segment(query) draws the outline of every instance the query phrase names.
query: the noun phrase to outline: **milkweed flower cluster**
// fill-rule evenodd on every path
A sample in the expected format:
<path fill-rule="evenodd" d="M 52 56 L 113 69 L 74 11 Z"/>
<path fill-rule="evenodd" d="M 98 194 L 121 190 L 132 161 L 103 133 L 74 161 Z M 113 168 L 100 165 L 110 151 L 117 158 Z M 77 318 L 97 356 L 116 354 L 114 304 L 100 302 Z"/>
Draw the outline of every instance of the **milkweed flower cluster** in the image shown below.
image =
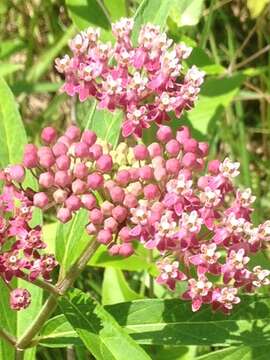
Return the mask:
<path fill-rule="evenodd" d="M 239 175 L 239 163 L 235 163 L 227 158 L 223 161 L 213 160 L 206 164 L 208 144 L 194 140 L 187 127 L 180 128 L 175 136 L 169 126 L 160 125 L 156 135 L 156 141 L 148 146 L 141 144 L 130 147 L 121 142 L 115 150 L 97 138 L 94 132 L 87 130 L 82 132 L 75 126 L 70 126 L 60 138 L 52 127 L 45 128 L 41 135 L 44 145 L 38 148 L 31 143 L 26 146 L 22 165 L 15 165 L 2 171 L 2 178 L 5 182 L 4 194 L 11 189 L 25 202 L 40 208 L 44 211 L 50 206 L 55 208 L 57 218 L 64 223 L 70 221 L 75 213 L 84 207 L 89 213 L 89 221 L 86 227 L 86 232 L 100 243 L 106 245 L 111 255 L 129 256 L 133 254 L 135 241 L 140 241 L 147 249 L 151 249 L 158 253 L 157 266 L 160 272 L 157 278 L 158 283 L 167 285 L 169 289 L 174 290 L 178 282 L 184 281 L 188 284 L 182 298 L 192 301 L 192 310 L 197 312 L 204 303 L 212 304 L 213 310 L 220 310 L 226 313 L 230 312 L 234 304 L 240 303 L 240 291 L 252 292 L 262 286 L 269 285 L 269 271 L 258 266 L 250 267 L 249 262 L 252 255 L 268 245 L 270 238 L 270 222 L 268 221 L 256 227 L 252 224 L 251 216 L 255 199 L 250 189 L 236 189 L 233 179 Z M 9 281 L 11 276 L 20 276 L 20 267 L 28 266 L 30 277 L 33 269 L 24 259 L 10 275 L 6 275 L 6 253 L 3 248 L 0 263 L 1 276 Z M 32 256 L 45 245 L 37 239 L 28 252 L 28 236 L 26 242 L 19 239 L 12 251 L 26 251 L 25 258 Z M 39 182 L 39 191 L 20 190 L 26 169 L 30 169 Z M 12 296 L 11 304 L 14 307 L 27 303 L 27 296 L 18 292 L 18 296 Z M 3 216 L 1 225 L 4 235 L 15 217 L 6 220 Z M 38 256 L 38 275 L 47 276 L 42 269 L 41 264 L 43 257 Z M 27 225 L 27 232 L 39 229 L 30 229 Z"/>
<path fill-rule="evenodd" d="M 134 134 L 141 138 L 143 129 L 149 127 L 153 121 L 159 124 L 170 119 L 169 112 L 174 113 L 176 117 L 180 117 L 184 110 L 188 110 L 192 108 L 202 85 L 204 76 L 204 72 L 193 66 L 184 72 L 182 61 L 189 57 L 192 49 L 183 43 L 175 45 L 159 27 L 151 24 L 147 24 L 141 27 L 138 38 L 138 44 L 134 46 L 131 38 L 133 26 L 133 20 L 124 18 L 112 25 L 112 31 L 115 38 L 115 44 L 101 42 L 99 30 L 90 28 L 77 34 L 74 39 L 70 41 L 70 48 L 73 56 L 65 55 L 62 59 L 56 58 L 56 68 L 59 72 L 64 74 L 65 82 L 62 90 L 71 96 L 78 95 L 81 102 L 94 97 L 98 102 L 100 108 L 112 111 L 118 108 L 124 111 L 124 121 L 122 125 L 122 133 L 124 137 Z"/>
<path fill-rule="evenodd" d="M 9 167 L 0 173 L 0 177 L 6 183 L 0 196 L 0 276 L 8 285 L 13 278 L 21 278 L 33 281 L 42 276 L 46 281 L 50 281 L 50 275 L 52 271 L 57 264 L 53 255 L 43 254 L 42 251 L 47 246 L 42 240 L 42 234 L 40 226 L 31 227 L 30 223 L 32 219 L 33 209 L 33 203 L 25 193 L 14 185 L 13 182 L 20 184 L 24 178 L 24 168 L 20 165 L 17 165 Z M 25 308 L 30 304 L 30 293 L 25 289 L 14 289 L 10 294 L 10 302 L 11 308 L 18 310 Z"/>

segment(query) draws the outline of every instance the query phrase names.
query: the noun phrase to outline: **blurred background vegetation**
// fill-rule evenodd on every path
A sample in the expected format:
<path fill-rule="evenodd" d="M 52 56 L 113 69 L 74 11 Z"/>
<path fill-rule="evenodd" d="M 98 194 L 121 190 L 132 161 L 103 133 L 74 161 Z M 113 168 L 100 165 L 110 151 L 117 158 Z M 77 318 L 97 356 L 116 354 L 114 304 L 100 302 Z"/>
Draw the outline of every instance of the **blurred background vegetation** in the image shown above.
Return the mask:
<path fill-rule="evenodd" d="M 210 141 L 210 158 L 229 156 L 242 163 L 240 185 L 251 188 L 257 197 L 254 221 L 258 223 L 270 216 L 270 42 L 270 0 L 172 0 L 172 5 L 167 22 L 168 35 L 177 42 L 183 41 L 195 48 L 187 64 L 195 64 L 206 72 L 207 76 L 198 102 L 195 108 L 181 119 L 173 120 L 173 126 L 186 122 L 192 126 L 195 136 Z M 0 77 L 4 77 L 16 97 L 27 132 L 30 141 L 36 141 L 41 128 L 50 123 L 60 129 L 72 122 L 84 123 L 91 104 L 81 104 L 58 91 L 63 81 L 54 69 L 53 63 L 55 58 L 68 52 L 67 42 L 78 30 L 90 26 L 101 26 L 103 30 L 103 39 L 110 39 L 110 22 L 124 16 L 133 16 L 140 2 L 134 0 L 0 0 Z M 154 359 L 192 359 L 194 348 L 163 352 L 159 349 L 151 349 Z M 73 350 L 68 350 L 66 354 L 59 350 L 43 350 L 37 356 L 41 359 L 75 359 Z M 96 280 L 91 274 L 91 286 L 97 297 L 101 292 L 101 281 L 102 273 L 96 273 Z M 81 288 L 87 288 L 90 276 L 87 271 L 80 283 Z M 139 283 L 135 274 L 128 278 L 135 288 Z M 78 359 L 84 359 L 85 355 L 77 353 Z"/>

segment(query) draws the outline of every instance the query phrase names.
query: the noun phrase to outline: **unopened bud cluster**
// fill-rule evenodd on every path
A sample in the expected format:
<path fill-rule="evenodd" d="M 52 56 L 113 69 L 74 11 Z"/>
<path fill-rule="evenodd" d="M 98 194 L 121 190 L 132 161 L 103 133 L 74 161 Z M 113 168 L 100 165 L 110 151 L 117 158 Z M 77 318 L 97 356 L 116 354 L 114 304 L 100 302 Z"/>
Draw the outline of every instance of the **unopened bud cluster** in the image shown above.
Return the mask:
<path fill-rule="evenodd" d="M 270 235 L 270 221 L 255 227 L 250 219 L 255 198 L 249 189 L 241 190 L 234 186 L 233 180 L 239 173 L 239 163 L 235 163 L 227 158 L 222 162 L 213 159 L 206 165 L 208 147 L 206 143 L 195 141 L 186 127 L 179 128 L 175 136 L 169 127 L 161 125 L 156 135 L 156 141 L 148 146 L 141 144 L 130 147 L 121 142 L 115 150 L 98 140 L 94 132 L 87 130 L 81 132 L 79 128 L 72 126 L 67 129 L 63 136 L 57 137 L 56 131 L 50 127 L 43 130 L 41 137 L 44 145 L 38 148 L 31 144 L 26 146 L 22 165 L 16 165 L 3 171 L 2 178 L 6 184 L 5 190 L 10 189 L 17 194 L 24 178 L 25 170 L 30 169 L 37 178 L 39 185 L 39 191 L 25 191 L 23 200 L 44 210 L 52 206 L 56 209 L 56 217 L 63 223 L 70 221 L 75 213 L 83 208 L 89 211 L 89 221 L 85 229 L 90 236 L 94 236 L 99 243 L 107 245 L 110 255 L 131 256 L 134 251 L 134 242 L 139 241 L 148 249 L 155 249 L 160 255 L 156 262 L 160 272 L 157 281 L 168 286 L 171 290 L 175 289 L 177 282 L 187 281 L 187 288 L 182 297 L 192 301 L 192 308 L 195 312 L 205 303 L 211 303 L 214 310 L 221 310 L 226 313 L 230 312 L 234 304 L 240 303 L 239 291 L 252 292 L 262 286 L 269 285 L 269 271 L 257 266 L 249 267 L 250 257 L 269 243 Z M 6 251 L 2 248 L 0 271 L 10 281 L 10 275 L 6 275 L 5 267 Z M 24 296 L 27 303 L 27 295 L 20 292 L 12 297 L 12 306 L 16 309 L 16 298 L 20 302 Z M 7 229 L 6 219 L 2 218 L 2 229 Z M 43 242 L 35 242 L 35 248 L 43 247 Z M 23 245 L 17 245 L 11 250 L 15 252 Z M 16 271 L 13 276 L 20 276 Z"/>
<path fill-rule="evenodd" d="M 112 25 L 112 31 L 115 38 L 115 44 L 101 42 L 99 30 L 90 28 L 77 34 L 74 39 L 70 41 L 70 48 L 73 56 L 66 55 L 61 59 L 56 59 L 56 69 L 65 76 L 65 83 L 62 89 L 70 96 L 78 95 L 81 102 L 94 97 L 98 102 L 100 107 L 112 111 L 118 108 L 124 111 L 124 121 L 122 127 L 122 133 L 124 137 L 134 134 L 141 138 L 143 129 L 149 127 L 154 120 L 159 124 L 169 119 L 169 112 L 173 112 L 176 117 L 180 117 L 183 111 L 192 108 L 203 83 L 204 73 L 194 66 L 184 72 L 182 62 L 189 57 L 192 49 L 181 43 L 173 46 L 173 41 L 155 25 L 147 24 L 141 27 L 139 34 L 137 45 L 133 44 L 131 38 L 133 26 L 133 19 L 124 18 Z"/>

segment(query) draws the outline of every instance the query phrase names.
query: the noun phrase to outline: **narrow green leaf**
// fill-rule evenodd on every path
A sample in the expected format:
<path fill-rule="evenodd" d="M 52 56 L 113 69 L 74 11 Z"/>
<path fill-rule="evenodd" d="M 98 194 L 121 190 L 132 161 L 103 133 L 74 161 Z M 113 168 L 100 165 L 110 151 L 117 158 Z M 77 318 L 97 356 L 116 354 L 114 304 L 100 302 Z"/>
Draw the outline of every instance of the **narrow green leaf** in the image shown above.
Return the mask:
<path fill-rule="evenodd" d="M 126 0 L 104 0 L 104 3 L 110 14 L 111 20 L 114 21 L 115 21 L 121 18 L 122 17 L 126 17 L 127 15 L 127 7 L 128 5 Z"/>
<path fill-rule="evenodd" d="M 18 71 L 18 70 L 22 70 L 24 67 L 24 65 L 22 64 L 13 64 L 9 62 L 7 63 L 0 62 L 0 77 L 4 77 Z"/>
<path fill-rule="evenodd" d="M 77 289 L 69 291 L 67 295 L 59 300 L 59 304 L 62 311 L 85 345 L 97 360 L 125 360 L 132 355 L 132 360 L 150 360 L 150 358 L 141 347 L 136 344 L 126 332 L 125 330 L 121 328 L 112 316 L 99 304 L 88 295 Z"/>
<path fill-rule="evenodd" d="M 119 138 L 121 126 L 123 119 L 123 113 L 117 109 L 113 112 L 105 110 L 96 110 L 95 108 L 91 108 L 88 120 L 86 127 L 96 132 L 97 136 L 101 139 L 110 143 L 115 147 L 117 144 Z"/>
<path fill-rule="evenodd" d="M 56 259 L 61 265 L 62 276 L 73 265 L 90 239 L 85 230 L 85 226 L 88 221 L 88 212 L 82 208 L 73 218 L 72 220 L 65 224 L 59 223 L 57 229 L 55 243 Z"/>
<path fill-rule="evenodd" d="M 141 26 L 149 22 L 156 25 L 160 25 L 161 29 L 165 27 L 167 19 L 169 12 L 172 7 L 174 3 L 172 0 L 143 0 L 137 10 L 134 16 L 134 26 L 132 34 L 132 40 L 134 44 L 136 44 Z"/>
<path fill-rule="evenodd" d="M 12 93 L 5 81 L 0 79 L 0 138 L 0 168 L 10 164 L 20 162 L 22 155 L 23 148 L 27 140 L 26 135 L 16 102 Z M 9 292 L 1 279 L 0 284 L 1 297 L 0 306 L 0 325 L 7 329 L 11 333 L 16 336 L 20 336 L 25 329 L 25 324 L 29 324 L 37 314 L 41 306 L 42 296 L 42 289 L 21 280 L 14 280 L 11 284 L 15 287 L 23 287 L 28 289 L 32 296 L 32 302 L 28 309 L 21 312 L 15 312 L 9 308 Z M 4 354 L 3 359 L 8 360 L 14 360 L 14 352 L 7 343 L 0 339 L 0 354 Z M 27 350 L 23 360 L 35 360 L 35 348 L 32 349 Z M 41 223 L 40 212 L 35 212 L 33 222 L 36 223 Z M 29 176 L 25 184 L 29 186 L 34 186 L 35 182 Z"/>
<path fill-rule="evenodd" d="M 136 300 L 141 298 L 139 294 L 138 294 L 130 288 L 121 270 L 111 267 L 107 267 L 104 272 L 103 282 L 102 287 L 102 304 L 105 305 L 115 304 L 117 303 Z"/>
<path fill-rule="evenodd" d="M 170 12 L 170 16 L 179 27 L 184 26 L 192 26 L 197 25 L 199 21 L 202 14 L 204 0 L 174 0 L 174 5 L 171 10 Z"/>
<path fill-rule="evenodd" d="M 196 358 L 196 360 L 237 360 L 241 359 L 248 360 L 268 360 L 269 356 L 270 346 L 266 346 L 253 348 L 245 346 L 242 346 L 238 347 L 231 347 L 224 349 L 215 351 L 205 355 Z"/>
<path fill-rule="evenodd" d="M 66 4 L 72 20 L 75 25 L 81 30 L 87 28 L 92 25 L 93 26 L 97 26 L 107 30 L 111 29 L 110 28 L 110 20 L 107 9 L 105 7 L 102 3 L 102 1 L 96 0 L 66 0 Z"/>
<path fill-rule="evenodd" d="M 212 313 L 210 307 L 206 306 L 197 313 L 193 313 L 189 302 L 178 300 L 161 300 L 155 299 L 141 300 L 130 303 L 124 303 L 116 305 L 112 305 L 106 308 L 115 318 L 121 326 L 125 327 L 136 341 L 142 344 L 171 345 L 175 346 L 182 345 L 208 345 L 223 346 L 234 345 L 263 346 L 268 345 L 270 340 L 270 299 L 258 297 L 254 296 L 248 296 L 243 298 L 241 304 L 235 309 L 231 315 L 227 316 L 220 313 Z"/>

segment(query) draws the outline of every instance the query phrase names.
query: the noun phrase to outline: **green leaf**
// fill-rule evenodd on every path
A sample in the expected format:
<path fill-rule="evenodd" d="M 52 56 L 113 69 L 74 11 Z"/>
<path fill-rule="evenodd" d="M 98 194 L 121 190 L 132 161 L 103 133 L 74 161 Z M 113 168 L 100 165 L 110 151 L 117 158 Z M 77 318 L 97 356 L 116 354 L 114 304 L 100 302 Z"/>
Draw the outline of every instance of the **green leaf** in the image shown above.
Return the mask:
<path fill-rule="evenodd" d="M 24 68 L 24 65 L 22 64 L 18 64 L 6 63 L 0 62 L 0 77 L 4 77 L 11 74 Z"/>
<path fill-rule="evenodd" d="M 26 76 L 26 81 L 30 83 L 34 83 L 38 81 L 42 75 L 46 72 L 48 68 L 53 67 L 53 63 L 54 59 L 58 56 L 62 49 L 66 46 L 68 41 L 75 33 L 75 28 L 74 26 L 70 26 L 56 43 L 54 43 L 52 47 L 44 51 L 35 62 L 34 65 L 29 70 Z"/>
<path fill-rule="evenodd" d="M 115 21 L 121 18 L 122 17 L 126 17 L 127 13 L 127 7 L 126 0 L 104 0 L 104 3 L 110 14 L 112 21 Z"/>
<path fill-rule="evenodd" d="M 109 16 L 107 10 L 100 0 L 66 0 L 66 4 L 71 18 L 73 22 L 80 30 L 84 30 L 90 26 L 97 26 L 107 30 L 111 29 L 110 28 L 110 21 Z"/>
<path fill-rule="evenodd" d="M 141 344 L 171 345 L 175 346 L 182 345 L 207 345 L 220 346 L 237 345 L 264 346 L 269 344 L 270 336 L 270 299 L 253 296 L 243 297 L 240 305 L 236 307 L 231 315 L 227 316 L 220 313 L 212 313 L 210 307 L 206 306 L 197 313 L 192 313 L 190 303 L 176 299 L 172 300 L 161 300 L 155 299 L 141 300 L 130 303 L 124 303 L 110 306 L 105 308 L 117 321 L 122 326 L 126 328 L 134 339 Z"/>
<path fill-rule="evenodd" d="M 131 289 L 128 284 L 121 270 L 111 267 L 107 267 L 104 272 L 103 282 L 102 287 L 102 305 L 109 305 L 127 301 L 131 301 L 136 300 L 141 298 L 141 296 Z"/>
<path fill-rule="evenodd" d="M 26 46 L 26 45 L 22 40 L 18 39 L 11 39 L 13 40 L 8 40 L 2 41 L 1 39 L 0 48 L 0 60 L 5 59 L 12 55 L 13 54 L 27 47 Z"/>
<path fill-rule="evenodd" d="M 24 146 L 27 141 L 26 135 L 17 105 L 13 95 L 5 81 L 0 79 L 0 139 L 0 168 L 7 165 L 20 162 Z M 15 312 L 9 308 L 9 291 L 1 279 L 0 282 L 1 299 L 0 304 L 0 325 L 7 329 L 11 333 L 16 336 L 20 336 L 25 329 L 25 324 L 29 324 L 37 314 L 41 306 L 42 296 L 42 289 L 21 280 L 14 280 L 11 286 L 27 288 L 31 294 L 32 298 L 31 305 L 25 310 L 21 312 Z M 1 358 L 7 360 L 14 360 L 14 352 L 7 343 L 0 339 L 0 350 Z M 24 360 L 35 360 L 35 348 L 26 351 Z M 33 222 L 37 223 L 41 223 L 40 212 L 35 212 Z M 34 186 L 34 182 L 32 178 L 28 177 L 25 186 Z"/>
<path fill-rule="evenodd" d="M 82 208 L 73 218 L 72 220 L 65 224 L 59 223 L 57 229 L 55 243 L 56 259 L 61 265 L 61 275 L 64 275 L 68 269 L 72 266 L 79 256 L 90 239 L 85 230 L 85 226 L 88 221 L 88 211 Z"/>
<path fill-rule="evenodd" d="M 238 93 L 240 88 L 240 86 L 244 79 L 244 75 L 239 74 L 232 77 L 224 78 L 212 78 L 206 80 L 199 95 L 199 98 L 195 104 L 195 106 L 192 110 L 187 113 L 187 118 L 191 123 L 194 129 L 199 130 L 202 134 L 207 134 L 209 125 L 219 117 L 222 113 L 223 109 L 227 107 Z"/>
<path fill-rule="evenodd" d="M 132 355 L 132 360 L 150 360 L 150 357 L 146 354 L 144 350 L 137 345 L 126 332 L 125 330 L 120 327 L 112 316 L 99 304 L 88 295 L 79 290 L 75 289 L 70 291 L 66 296 L 59 300 L 59 304 L 62 311 L 85 345 L 97 360 L 125 360 Z"/>
<path fill-rule="evenodd" d="M 137 10 L 134 16 L 134 26 L 132 34 L 132 40 L 134 44 L 136 44 L 141 26 L 149 22 L 152 24 L 159 25 L 162 29 L 165 27 L 168 15 L 171 8 L 172 8 L 173 2 L 172 0 L 143 0 Z"/>
<path fill-rule="evenodd" d="M 245 346 L 242 346 L 238 347 L 231 347 L 224 349 L 216 351 L 210 353 L 196 358 L 196 360 L 237 360 L 241 359 L 246 360 L 268 360 L 269 356 L 270 346 L 266 346 L 253 348 Z"/>
<path fill-rule="evenodd" d="M 105 110 L 97 110 L 91 107 L 88 120 L 86 128 L 90 129 L 96 132 L 97 136 L 101 139 L 110 143 L 114 148 L 117 144 L 119 138 L 121 126 L 123 119 L 123 115 L 122 111 L 116 110 L 112 112 Z"/>
<path fill-rule="evenodd" d="M 171 10 L 170 12 L 170 16 L 173 20 L 179 27 L 184 26 L 192 26 L 197 25 L 199 21 L 202 14 L 203 8 L 204 0 L 174 0 L 174 5 Z"/>
<path fill-rule="evenodd" d="M 83 345 L 77 334 L 69 323 L 64 315 L 59 315 L 55 317 L 48 320 L 43 327 L 40 336 L 38 337 L 39 345 L 47 347 L 58 348 L 62 347 L 66 347 L 70 345 Z"/>
<path fill-rule="evenodd" d="M 256 18 L 257 17 L 261 14 L 265 7 L 270 1 L 270 0 L 259 0 L 261 1 L 255 0 L 247 0 L 247 5 L 250 12 L 252 18 Z"/>

